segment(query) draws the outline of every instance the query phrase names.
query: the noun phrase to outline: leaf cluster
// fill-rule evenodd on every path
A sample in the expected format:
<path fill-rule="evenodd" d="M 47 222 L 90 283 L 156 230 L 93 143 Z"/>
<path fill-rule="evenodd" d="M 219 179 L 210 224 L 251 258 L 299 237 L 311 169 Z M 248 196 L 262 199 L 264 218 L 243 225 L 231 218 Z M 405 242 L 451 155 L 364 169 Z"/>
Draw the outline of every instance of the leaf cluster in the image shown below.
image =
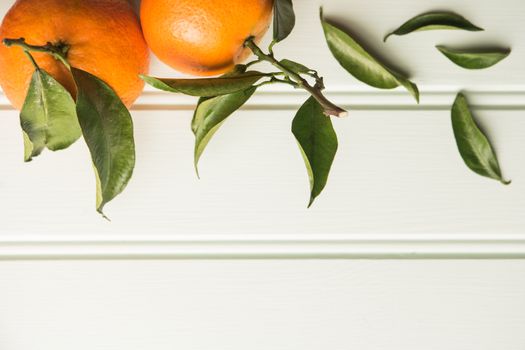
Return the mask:
<path fill-rule="evenodd" d="M 452 127 L 458 150 L 467 167 L 479 175 L 494 179 L 504 184 L 510 184 L 510 181 L 504 180 L 495 152 L 487 137 L 476 123 L 467 103 L 467 98 L 460 91 L 457 95 L 452 107 L 451 114 Z M 411 18 L 397 29 L 385 36 L 385 41 L 392 35 L 401 36 L 420 31 L 449 29 L 450 30 L 462 30 L 475 32 L 484 31 L 481 27 L 475 25 L 464 17 L 452 12 L 429 12 Z M 493 66 L 509 56 L 511 50 L 506 48 L 478 48 L 474 49 L 450 48 L 437 44 L 436 48 L 453 63 L 460 67 L 471 70 L 485 69 Z"/>
<path fill-rule="evenodd" d="M 135 150 L 132 119 L 128 110 L 116 93 L 107 83 L 92 74 L 70 65 L 66 58 L 67 52 L 63 52 L 49 45 L 38 47 L 27 44 L 24 39 L 6 40 L 9 44 L 22 47 L 35 68 L 20 115 L 20 121 L 23 133 L 25 161 L 30 161 L 41 154 L 44 149 L 55 151 L 66 149 L 74 143 L 82 136 L 90 151 L 96 180 L 96 209 L 103 215 L 104 206 L 123 191 L 131 178 L 135 163 Z M 47 72 L 38 66 L 30 51 L 44 52 L 54 56 L 60 55 L 60 61 L 69 69 L 77 88 L 76 101 L 67 90 Z"/>

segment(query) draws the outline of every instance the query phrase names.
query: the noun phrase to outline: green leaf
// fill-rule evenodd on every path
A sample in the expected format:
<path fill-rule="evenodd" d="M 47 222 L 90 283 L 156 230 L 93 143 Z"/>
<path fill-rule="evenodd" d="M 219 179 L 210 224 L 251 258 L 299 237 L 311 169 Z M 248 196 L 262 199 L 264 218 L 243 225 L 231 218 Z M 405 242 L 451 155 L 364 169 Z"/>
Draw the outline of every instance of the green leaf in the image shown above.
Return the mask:
<path fill-rule="evenodd" d="M 23 136 L 24 152 L 24 160 L 25 162 L 29 162 L 31 161 L 33 156 L 34 156 L 33 151 L 34 153 L 34 146 L 29 137 L 23 130 L 22 132 Z"/>
<path fill-rule="evenodd" d="M 510 49 L 484 50 L 464 50 L 452 49 L 442 46 L 436 46 L 437 49 L 454 63 L 459 66 L 468 69 L 484 69 L 495 65 L 510 55 L 511 51 Z"/>
<path fill-rule="evenodd" d="M 305 66 L 300 63 L 286 59 L 284 59 L 279 62 L 283 67 L 296 73 L 302 73 L 306 74 L 311 72 L 313 71 L 309 68 Z"/>
<path fill-rule="evenodd" d="M 311 96 L 302 106 L 297 113 L 292 124 L 292 131 L 298 143 L 305 162 L 309 178 L 311 194 L 308 208 L 312 205 L 316 197 L 322 192 L 326 185 L 331 167 L 337 151 L 338 145 L 337 136 L 332 125 L 331 119 L 324 114 L 322 106 Z"/>
<path fill-rule="evenodd" d="M 484 29 L 475 25 L 460 15 L 450 12 L 430 12 L 419 15 L 409 20 L 397 29 L 384 37 L 384 42 L 392 35 L 396 35 L 400 36 L 412 33 L 417 31 L 438 30 L 446 29 L 455 30 L 478 31 L 483 31 Z"/>
<path fill-rule="evenodd" d="M 147 76 L 140 76 L 145 82 L 154 87 L 165 91 L 184 94 L 194 96 L 204 97 L 224 95 L 248 89 L 250 87 L 264 77 L 269 75 L 255 71 L 241 72 L 237 70 L 231 73 L 217 78 L 187 79 L 169 79 L 155 78 Z"/>
<path fill-rule="evenodd" d="M 274 0 L 274 10 L 273 33 L 273 38 L 274 42 L 279 42 L 283 40 L 289 36 L 293 29 L 295 25 L 295 15 L 292 0 Z"/>
<path fill-rule="evenodd" d="M 352 75 L 359 80 L 373 87 L 383 89 L 393 89 L 400 86 L 404 86 L 419 104 L 419 90 L 415 84 L 388 68 L 373 57 L 359 44 L 349 35 L 340 29 L 324 20 L 321 8 L 321 20 L 328 45 L 332 53 L 338 62 Z"/>
<path fill-rule="evenodd" d="M 53 151 L 65 149 L 75 142 L 81 135 L 81 131 L 77 118 L 75 108 L 75 103 L 69 92 L 49 74 L 40 69 L 36 69 L 32 77 L 26 98 L 20 114 L 21 125 L 26 138 L 24 141 L 25 149 L 25 160 L 29 161 L 34 157 L 39 155 L 45 147 Z"/>
<path fill-rule="evenodd" d="M 97 181 L 97 211 L 103 214 L 103 207 L 124 190 L 132 175 L 135 163 L 135 148 L 131 115 L 113 89 L 100 79 L 80 69 L 72 68 L 72 73 L 78 88 L 77 101 L 77 113 L 83 134 L 91 154 Z"/>
<path fill-rule="evenodd" d="M 201 98 L 195 111 L 192 123 L 192 129 L 196 138 L 195 143 L 194 160 L 195 166 L 198 175 L 198 163 L 201 156 L 212 137 L 229 116 L 233 114 L 237 110 L 255 93 L 257 87 L 250 87 L 249 89 L 231 94 L 208 98 Z"/>
<path fill-rule="evenodd" d="M 501 170 L 494 151 L 488 139 L 479 128 L 474 120 L 469 108 L 467 101 L 464 95 L 460 93 L 457 96 L 452 108 L 452 125 L 457 145 L 460 153 L 466 165 L 477 174 L 497 180 L 505 184 L 510 184 L 510 181 L 505 181 L 502 176 Z"/>

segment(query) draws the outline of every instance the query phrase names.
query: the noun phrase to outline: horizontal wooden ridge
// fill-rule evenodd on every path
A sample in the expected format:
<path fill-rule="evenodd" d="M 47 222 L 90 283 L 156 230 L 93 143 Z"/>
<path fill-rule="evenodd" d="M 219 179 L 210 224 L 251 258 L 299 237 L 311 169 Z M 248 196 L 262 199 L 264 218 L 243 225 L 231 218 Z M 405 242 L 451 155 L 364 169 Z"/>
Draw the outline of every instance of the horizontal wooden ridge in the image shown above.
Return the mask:
<path fill-rule="evenodd" d="M 525 258 L 525 235 L 514 234 L 498 235 L 452 234 L 396 234 L 308 235 L 272 234 L 270 235 L 195 235 L 159 236 L 153 237 L 121 236 L 109 238 L 97 236 L 76 238 L 56 237 L 48 237 L 44 239 L 36 237 L 0 237 L 0 260 L 69 259 L 300 259 L 521 259 Z"/>
<path fill-rule="evenodd" d="M 464 91 L 469 99 L 472 108 L 481 109 L 510 110 L 525 110 L 525 86 L 512 86 L 508 87 L 477 88 L 473 90 L 463 90 L 453 87 L 429 87 L 421 89 L 421 101 L 418 106 L 415 101 L 404 89 L 388 90 L 380 90 L 367 88 L 345 87 L 326 90 L 326 94 L 333 102 L 351 110 L 445 110 L 450 108 L 456 95 L 460 91 Z M 299 107 L 307 96 L 303 91 L 284 88 L 270 88 L 261 88 L 248 102 L 243 108 L 253 110 L 278 110 L 295 109 Z M 192 110 L 195 106 L 197 98 L 183 95 L 157 91 L 148 88 L 136 102 L 132 109 L 139 110 Z M 9 102 L 4 94 L 0 91 L 0 110 L 12 109 Z"/>

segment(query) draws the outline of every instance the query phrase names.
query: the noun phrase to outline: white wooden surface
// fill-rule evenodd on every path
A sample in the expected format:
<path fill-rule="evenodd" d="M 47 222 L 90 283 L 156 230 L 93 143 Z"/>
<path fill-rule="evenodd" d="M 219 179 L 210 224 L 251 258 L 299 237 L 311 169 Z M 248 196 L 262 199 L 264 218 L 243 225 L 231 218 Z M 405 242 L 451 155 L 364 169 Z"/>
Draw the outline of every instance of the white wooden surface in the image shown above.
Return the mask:
<path fill-rule="evenodd" d="M 142 242 L 155 242 L 196 240 L 198 252 L 220 253 L 220 248 L 213 252 L 213 244 L 253 240 L 267 245 L 272 243 L 284 255 L 297 243 L 309 241 L 320 245 L 324 238 L 335 244 L 340 241 L 371 240 L 377 244 L 364 252 L 400 254 L 391 243 L 408 242 L 403 249 L 407 256 L 430 251 L 455 255 L 500 252 L 524 256 L 525 165 L 522 154 L 525 144 L 525 104 L 524 33 L 521 27 L 525 6 L 516 0 L 479 3 L 475 1 L 398 1 L 394 7 L 387 1 L 348 2 L 341 0 L 324 1 L 326 16 L 341 20 L 371 48 L 411 74 L 422 90 L 422 105 L 416 106 L 404 90 L 380 91 L 367 88 L 343 71 L 331 56 L 324 42 L 318 20 L 319 1 L 296 2 L 298 21 L 296 32 L 276 50 L 282 57 L 297 58 L 319 69 L 325 76 L 331 98 L 352 110 L 350 118 L 334 121 L 340 140 L 340 148 L 328 186 L 311 210 L 306 210 L 308 184 L 303 162 L 289 129 L 294 110 L 306 97 L 301 92 L 286 90 L 264 90 L 226 124 L 209 146 L 201 162 L 202 181 L 197 180 L 192 167 L 193 139 L 189 127 L 194 98 L 158 93 L 148 89 L 132 111 L 136 126 L 137 165 L 133 180 L 124 194 L 108 206 L 109 224 L 94 212 L 94 179 L 86 147 L 80 142 L 67 151 L 55 154 L 47 153 L 30 164 L 21 162 L 22 147 L 17 112 L 9 109 L 6 99 L 1 97 L 0 157 L 2 161 L 0 183 L 0 256 L 51 255 L 65 245 L 74 246 L 78 255 L 90 242 L 98 247 L 84 255 L 96 256 L 97 249 L 110 249 L 122 241 L 120 254 L 129 253 Z M 463 164 L 457 152 L 449 121 L 449 107 L 459 89 L 467 89 L 478 118 L 495 145 L 504 173 L 514 182 L 508 188 L 472 174 Z M 437 31 L 393 38 L 385 45 L 380 40 L 385 33 L 413 15 L 432 9 L 449 9 L 463 14 L 488 31 L 479 33 Z M 510 45 L 514 53 L 497 67 L 481 72 L 465 71 L 454 66 L 435 50 L 434 44 L 463 44 Z M 155 60 L 151 72 L 162 77 L 176 74 Z M 442 244 L 418 245 L 419 241 L 437 242 L 443 236 Z M 1 0 L 2 13 L 13 2 Z M 472 241 L 472 249 L 465 249 L 464 239 Z M 283 238 L 295 244 L 279 245 Z M 143 255 L 156 254 L 154 248 Z M 351 255 L 352 248 L 350 243 L 346 252 Z"/>
<path fill-rule="evenodd" d="M 189 350 L 317 350 L 322 349 L 345 350 L 349 349 L 438 350 L 523 350 L 525 343 L 525 261 L 358 261 L 354 260 L 342 261 L 213 261 L 71 262 L 4 262 L 0 264 L 0 348 L 7 350 L 141 350 L 145 349 L 160 350 L 182 349 Z"/>
<path fill-rule="evenodd" d="M 305 210 L 308 186 L 304 166 L 289 129 L 294 112 L 306 95 L 290 90 L 263 90 L 218 133 L 201 161 L 202 180 L 196 180 L 192 165 L 192 137 L 189 126 L 194 99 L 147 91 L 134 107 L 138 160 L 134 178 L 124 194 L 108 206 L 109 224 L 94 212 L 94 180 L 86 147 L 80 142 L 67 152 L 47 153 L 30 164 L 24 164 L 17 114 L 0 95 L 0 350 L 132 350 L 193 349 L 308 350 L 328 349 L 459 350 L 522 350 L 525 345 L 525 260 L 496 260 L 525 257 L 525 137 L 525 33 L 522 26 L 525 6 L 520 0 L 485 1 L 349 0 L 296 0 L 297 30 L 276 52 L 319 68 L 326 78 L 330 97 L 351 109 L 351 118 L 335 121 L 341 144 L 328 188 L 312 209 Z M 328 16 L 342 21 L 371 47 L 412 75 L 423 91 L 421 106 L 416 106 L 403 90 L 385 92 L 368 89 L 344 72 L 328 54 L 316 15 L 322 3 Z M 509 188 L 471 174 L 464 166 L 455 149 L 448 112 L 456 91 L 466 88 L 478 118 L 495 144 L 505 175 L 514 181 Z M 455 10 L 488 30 L 483 33 L 442 32 L 422 33 L 381 43 L 383 35 L 413 15 L 433 9 Z M 452 65 L 432 47 L 436 44 L 468 44 L 511 45 L 512 57 L 492 69 L 481 72 L 464 71 Z M 463 260 L 334 260 L 339 258 L 459 258 Z M 163 76 L 176 74 L 155 60 L 151 72 Z M 14 1 L 0 0 L 0 16 Z M 303 260 L 307 258 L 329 258 L 333 260 Z M 491 260 L 464 260 L 471 258 L 495 258 Z"/>

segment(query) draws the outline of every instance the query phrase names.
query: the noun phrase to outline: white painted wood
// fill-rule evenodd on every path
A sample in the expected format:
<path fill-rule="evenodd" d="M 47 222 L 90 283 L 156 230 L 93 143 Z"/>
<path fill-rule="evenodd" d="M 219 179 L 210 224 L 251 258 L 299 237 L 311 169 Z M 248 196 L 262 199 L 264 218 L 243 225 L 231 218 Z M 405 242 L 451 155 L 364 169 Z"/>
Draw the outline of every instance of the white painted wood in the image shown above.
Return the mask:
<path fill-rule="evenodd" d="M 80 142 L 67 152 L 49 153 L 29 164 L 21 162 L 22 146 L 15 112 L 5 112 L 4 128 L 0 130 L 0 150 L 5 170 L 0 183 L 4 199 L 1 204 L 3 234 L 64 234 L 75 237 L 94 233 L 116 235 L 201 233 L 206 234 L 303 233 L 521 233 L 525 223 L 523 188 L 524 165 L 521 152 L 525 144 L 525 121 L 521 111 L 479 111 L 478 116 L 494 141 L 506 176 L 514 180 L 513 185 L 506 187 L 470 173 L 463 164 L 457 152 L 450 125 L 448 111 L 356 111 L 350 119 L 335 121 L 341 146 L 328 187 L 313 209 L 306 210 L 308 185 L 303 163 L 289 130 L 292 111 L 243 111 L 226 123 L 212 142 L 202 160 L 200 182 L 195 176 L 192 163 L 192 137 L 189 127 L 191 111 L 134 111 L 138 160 L 134 178 L 126 192 L 107 207 L 112 223 L 101 220 L 94 210 L 94 180 L 86 147 Z"/>
<path fill-rule="evenodd" d="M 133 109 L 139 158 L 134 178 L 125 193 L 106 208 L 112 222 L 103 221 L 94 211 L 94 180 L 86 147 L 80 142 L 67 152 L 47 153 L 30 164 L 23 164 L 18 117 L 0 93 L 0 350 L 139 350 L 149 349 L 308 350 L 329 349 L 456 350 L 487 349 L 522 350 L 525 343 L 525 260 L 464 260 L 479 258 L 525 258 L 525 166 L 522 155 L 525 143 L 524 3 L 518 0 L 485 1 L 465 0 L 400 1 L 295 0 L 298 17 L 297 30 L 276 50 L 280 56 L 299 59 L 325 74 L 329 97 L 351 109 L 351 118 L 335 121 L 341 145 L 328 187 L 312 209 L 306 211 L 307 181 L 302 160 L 289 130 L 294 110 L 306 96 L 294 90 L 264 89 L 219 132 L 202 159 L 200 182 L 194 175 L 192 163 L 192 136 L 188 126 L 195 99 L 158 93 L 148 88 Z M 402 89 L 385 92 L 367 88 L 344 72 L 331 57 L 323 41 L 317 15 L 321 3 L 328 17 L 335 16 L 366 41 L 366 45 L 409 73 L 422 89 L 422 105 L 417 107 Z M 494 142 L 505 175 L 514 181 L 508 188 L 476 176 L 465 168 L 455 149 L 448 110 L 457 90 L 466 89 L 479 120 Z M 488 30 L 483 33 L 441 32 L 419 33 L 381 43 L 382 36 L 411 16 L 432 9 L 455 10 Z M 499 44 L 513 46 L 511 58 L 484 72 L 464 71 L 452 65 L 432 47 L 436 44 L 467 44 Z M 152 74 L 164 76 L 178 76 L 154 59 Z M 346 258 L 395 259 L 425 258 L 430 259 L 459 258 L 463 260 L 341 260 Z M 0 0 L 0 16 L 14 1 Z"/>
<path fill-rule="evenodd" d="M 404 91 L 400 90 L 391 91 L 375 90 L 365 87 L 341 89 L 329 89 L 324 93 L 334 102 L 350 110 L 350 112 L 375 110 L 386 111 L 398 110 L 419 111 L 437 111 L 442 110 L 449 111 L 458 91 L 440 87 L 429 88 L 423 91 L 420 104 L 415 104 L 414 99 Z M 486 110 L 513 110 L 518 111 L 525 110 L 525 89 L 518 87 L 501 89 L 488 87 L 481 87 L 476 89 L 464 90 L 469 99 L 469 104 L 473 110 L 479 109 Z M 241 110 L 270 111 L 274 110 L 289 111 L 288 115 L 293 116 L 295 112 L 304 102 L 308 95 L 300 90 L 292 90 L 280 87 L 263 87 L 243 106 Z M 132 111 L 191 111 L 195 110 L 196 98 L 189 96 L 167 93 L 159 91 L 151 91 L 147 88 L 132 107 Z M 13 110 L 4 94 L 0 93 L 0 110 Z"/>
<path fill-rule="evenodd" d="M 172 257 L 308 256 L 313 257 L 516 257 L 525 256 L 525 201 L 524 192 L 525 166 L 522 155 L 525 144 L 524 36 L 521 19 L 525 13 L 525 5 L 516 0 L 480 4 L 474 0 L 421 2 L 410 0 L 397 1 L 395 6 L 384 0 L 350 3 L 344 0 L 323 1 L 326 15 L 342 21 L 362 38 L 370 48 L 407 70 L 422 89 L 422 104 L 417 106 L 404 90 L 380 91 L 367 88 L 343 71 L 326 48 L 317 16 L 320 1 L 306 0 L 295 3 L 298 17 L 297 31 L 275 50 L 284 57 L 296 58 L 318 69 L 326 78 L 329 96 L 352 111 L 350 118 L 334 122 L 340 139 L 340 148 L 328 186 L 311 210 L 305 208 L 308 184 L 302 160 L 289 128 L 294 111 L 306 97 L 302 92 L 283 89 L 264 89 L 219 131 L 201 161 L 202 180 L 196 180 L 192 165 L 193 141 L 188 122 L 196 99 L 155 92 L 149 87 L 134 107 L 138 158 L 134 177 L 125 193 L 106 208 L 112 222 L 103 221 L 94 210 L 94 179 L 86 147 L 80 142 L 68 151 L 55 154 L 47 153 L 30 164 L 23 164 L 17 112 L 10 109 L 5 97 L 0 96 L 0 154 L 2 175 L 0 179 L 0 258 L 43 257 L 153 257 L 157 254 Z M 466 89 L 479 119 L 495 145 L 505 175 L 514 181 L 509 187 L 475 176 L 463 164 L 454 145 L 448 111 L 457 90 Z M 432 9 L 453 9 L 488 30 L 482 33 L 442 32 L 419 33 L 381 43 L 381 36 L 415 14 Z M 514 54 L 493 69 L 478 72 L 464 71 L 452 65 L 433 48 L 434 44 L 456 44 L 479 43 L 510 45 Z M 171 77 L 177 75 L 154 59 L 152 74 Z M 5 12 L 13 1 L 0 1 L 0 14 Z"/>
<path fill-rule="evenodd" d="M 150 261 L 86 262 L 78 261 L 0 262 L 0 348 L 8 350 L 93 350 L 169 350 L 174 349 L 197 350 L 294 350 L 345 349 L 442 350 L 500 349 L 522 350 L 525 342 L 525 261 L 271 261 Z"/>
<path fill-rule="evenodd" d="M 42 239 L 35 237 L 4 237 L 0 250 L 0 260 L 64 260 L 73 259 L 94 260 L 169 259 L 350 259 L 525 259 L 525 241 L 521 235 L 500 235 L 496 238 L 485 235 L 431 234 L 385 235 L 372 234 L 350 235 L 300 235 L 280 234 L 258 235 L 214 235 L 179 235 L 139 237 L 126 236 L 111 238 L 96 235 L 79 239 L 72 239 L 68 237 L 47 236 Z"/>

